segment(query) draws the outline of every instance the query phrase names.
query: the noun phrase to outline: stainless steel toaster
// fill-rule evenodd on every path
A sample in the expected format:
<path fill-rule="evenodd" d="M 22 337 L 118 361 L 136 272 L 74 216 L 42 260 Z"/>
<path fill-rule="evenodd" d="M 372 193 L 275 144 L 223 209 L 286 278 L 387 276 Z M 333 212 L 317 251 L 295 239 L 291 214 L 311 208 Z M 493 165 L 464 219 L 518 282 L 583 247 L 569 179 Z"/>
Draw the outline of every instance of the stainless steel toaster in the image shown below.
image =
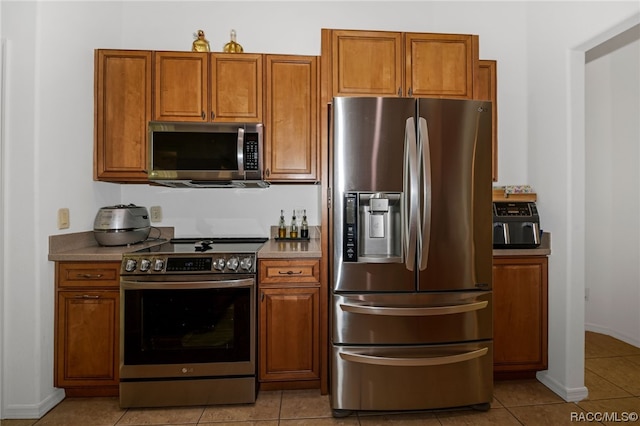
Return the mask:
<path fill-rule="evenodd" d="M 523 249 L 539 247 L 541 240 L 540 220 L 535 202 L 526 201 L 528 202 L 493 202 L 493 247 L 499 249 L 506 249 L 521 248 Z"/>

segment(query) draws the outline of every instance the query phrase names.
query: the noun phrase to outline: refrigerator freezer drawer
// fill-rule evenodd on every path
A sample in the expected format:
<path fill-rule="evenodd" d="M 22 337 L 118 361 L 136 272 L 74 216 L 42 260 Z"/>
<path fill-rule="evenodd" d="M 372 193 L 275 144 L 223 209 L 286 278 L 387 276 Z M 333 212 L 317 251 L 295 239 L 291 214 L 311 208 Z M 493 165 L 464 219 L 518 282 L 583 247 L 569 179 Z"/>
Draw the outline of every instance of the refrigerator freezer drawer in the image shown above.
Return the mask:
<path fill-rule="evenodd" d="M 491 341 L 445 345 L 390 347 L 332 346 L 331 400 L 332 410 L 418 410 L 489 404 L 493 400 L 493 350 Z"/>
<path fill-rule="evenodd" d="M 470 292 L 422 293 L 366 294 L 333 295 L 332 342 L 336 344 L 362 344 L 366 345 L 389 344 L 405 344 L 444 343 L 492 339 L 492 292 Z"/>

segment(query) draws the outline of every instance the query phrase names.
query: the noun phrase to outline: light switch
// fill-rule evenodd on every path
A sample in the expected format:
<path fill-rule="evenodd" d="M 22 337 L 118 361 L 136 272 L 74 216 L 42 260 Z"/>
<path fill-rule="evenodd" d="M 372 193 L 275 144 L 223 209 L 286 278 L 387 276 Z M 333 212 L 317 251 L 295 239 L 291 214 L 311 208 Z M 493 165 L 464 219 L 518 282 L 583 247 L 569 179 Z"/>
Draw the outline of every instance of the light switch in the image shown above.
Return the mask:
<path fill-rule="evenodd" d="M 58 229 L 66 229 L 70 227 L 70 216 L 69 209 L 67 208 L 60 208 L 58 211 L 58 216 L 57 221 Z"/>

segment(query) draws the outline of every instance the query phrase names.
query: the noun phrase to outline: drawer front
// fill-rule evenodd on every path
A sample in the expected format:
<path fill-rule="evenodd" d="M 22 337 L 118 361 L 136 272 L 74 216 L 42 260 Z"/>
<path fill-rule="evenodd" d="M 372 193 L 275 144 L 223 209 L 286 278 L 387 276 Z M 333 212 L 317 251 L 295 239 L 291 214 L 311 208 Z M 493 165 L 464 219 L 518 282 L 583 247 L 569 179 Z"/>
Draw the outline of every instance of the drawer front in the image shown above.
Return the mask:
<path fill-rule="evenodd" d="M 333 295 L 332 302 L 332 325 L 331 338 L 334 343 L 339 344 L 365 345 L 370 344 L 384 345 L 398 344 L 444 343 L 488 339 L 492 339 L 492 292 L 432 292 L 434 293 Z"/>
<path fill-rule="evenodd" d="M 331 387 L 331 405 L 334 410 L 416 410 L 445 408 L 490 403 L 493 397 L 493 384 L 492 343 L 488 341 L 463 344 L 422 346 L 332 346 Z"/>
<path fill-rule="evenodd" d="M 56 266 L 56 280 L 58 287 L 64 288 L 87 287 L 98 287 L 119 288 L 119 280 L 120 262 L 58 262 Z"/>
<path fill-rule="evenodd" d="M 317 259 L 307 259 L 303 260 L 264 260 L 260 261 L 260 267 L 259 284 L 277 284 L 290 283 L 301 284 L 299 283 L 319 284 L 320 278 L 320 261 Z"/>

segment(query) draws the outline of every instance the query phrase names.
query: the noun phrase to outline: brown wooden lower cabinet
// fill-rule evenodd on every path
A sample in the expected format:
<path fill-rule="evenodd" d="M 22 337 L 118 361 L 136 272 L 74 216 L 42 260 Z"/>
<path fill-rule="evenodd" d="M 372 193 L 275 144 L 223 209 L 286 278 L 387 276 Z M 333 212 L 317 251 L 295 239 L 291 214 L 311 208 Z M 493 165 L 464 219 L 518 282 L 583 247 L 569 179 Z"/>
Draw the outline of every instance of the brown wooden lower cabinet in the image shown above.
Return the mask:
<path fill-rule="evenodd" d="M 54 386 L 65 389 L 67 396 L 117 396 L 119 383 L 119 321 L 120 313 L 119 274 L 120 262 L 56 262 L 55 337 Z"/>
<path fill-rule="evenodd" d="M 276 260 L 260 260 L 259 267 L 258 295 L 259 299 L 259 374 L 260 388 L 264 390 L 285 389 L 320 388 L 320 261 L 316 259 L 281 259 Z"/>
<path fill-rule="evenodd" d="M 547 369 L 548 304 L 548 256 L 505 256 L 493 258 L 494 356 L 494 375 L 496 379 L 534 377 L 536 371 Z"/>

